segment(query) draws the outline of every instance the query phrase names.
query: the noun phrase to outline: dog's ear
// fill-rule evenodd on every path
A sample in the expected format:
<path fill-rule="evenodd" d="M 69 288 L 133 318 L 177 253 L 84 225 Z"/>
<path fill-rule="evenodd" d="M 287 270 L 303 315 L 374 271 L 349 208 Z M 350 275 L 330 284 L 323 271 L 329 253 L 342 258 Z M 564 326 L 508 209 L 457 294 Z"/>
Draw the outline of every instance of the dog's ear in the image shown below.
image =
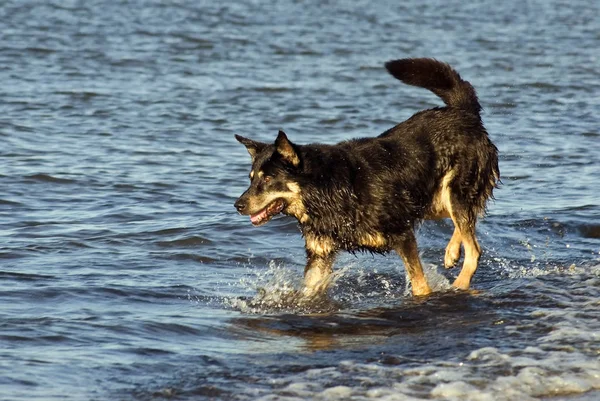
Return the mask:
<path fill-rule="evenodd" d="M 246 148 L 253 161 L 257 154 L 261 152 L 267 146 L 267 144 L 255 141 L 236 134 L 235 136 L 236 140 L 243 144 Z"/>
<path fill-rule="evenodd" d="M 289 140 L 284 132 L 280 130 L 276 139 L 275 144 L 276 151 L 282 156 L 283 160 L 295 167 L 297 167 L 300 163 L 300 159 L 296 150 L 293 145 Z"/>

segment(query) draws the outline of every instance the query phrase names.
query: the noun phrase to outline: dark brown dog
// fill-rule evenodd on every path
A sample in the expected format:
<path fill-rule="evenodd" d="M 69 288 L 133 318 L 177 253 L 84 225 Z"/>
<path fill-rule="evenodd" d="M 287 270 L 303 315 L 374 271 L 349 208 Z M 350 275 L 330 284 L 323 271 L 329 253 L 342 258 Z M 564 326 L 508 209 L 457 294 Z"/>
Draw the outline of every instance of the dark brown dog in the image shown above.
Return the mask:
<path fill-rule="evenodd" d="M 240 214 L 249 215 L 254 225 L 264 224 L 277 214 L 282 213 L 296 218 L 306 242 L 305 294 L 310 295 L 326 290 L 336 253 L 341 250 L 353 252 L 361 250 L 384 253 L 394 250 L 402 257 L 414 295 L 425 295 L 431 292 L 422 270 L 415 237 L 415 226 L 424 219 L 452 218 L 455 228 L 445 253 L 445 267 L 450 268 L 459 261 L 462 243 L 465 255 L 462 270 L 453 284 L 456 288 L 467 290 L 476 270 L 481 251 L 475 235 L 476 219 L 485 213 L 486 204 L 499 180 L 497 148 L 490 141 L 480 116 L 481 108 L 473 87 L 447 64 L 431 59 L 399 59 L 387 63 L 386 68 L 393 76 L 407 84 L 429 89 L 441 98 L 447 106 L 421 111 L 377 137 L 350 140 L 333 145 L 316 144 L 300 145 L 292 143 L 281 130 L 273 144 L 258 142 L 236 135 L 236 139 L 245 145 L 252 158 L 251 183 L 247 191 L 234 203 Z"/>

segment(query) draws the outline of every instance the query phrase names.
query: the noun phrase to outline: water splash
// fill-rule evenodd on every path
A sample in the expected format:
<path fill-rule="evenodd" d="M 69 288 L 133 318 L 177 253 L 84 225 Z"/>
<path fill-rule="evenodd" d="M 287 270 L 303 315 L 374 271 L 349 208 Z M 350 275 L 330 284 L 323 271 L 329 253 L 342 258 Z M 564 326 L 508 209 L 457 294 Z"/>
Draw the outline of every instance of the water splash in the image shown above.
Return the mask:
<path fill-rule="evenodd" d="M 268 270 L 255 272 L 253 277 L 245 277 L 240 280 L 240 284 L 244 289 L 257 293 L 250 297 L 231 297 L 224 300 L 225 306 L 245 313 L 254 314 L 287 313 L 309 314 L 316 313 L 326 313 L 339 310 L 341 306 L 329 293 L 339 279 L 347 272 L 349 268 L 341 268 L 333 272 L 329 279 L 329 288 L 326 293 L 313 296 L 306 296 L 303 292 L 303 277 L 297 273 L 297 269 L 289 269 L 285 264 L 270 260 Z"/>
<path fill-rule="evenodd" d="M 404 279 L 403 271 L 381 272 L 376 269 L 361 267 L 356 260 L 336 269 L 329 278 L 328 290 L 324 293 L 314 296 L 306 296 L 303 292 L 303 279 L 296 268 L 291 268 L 280 262 L 271 261 L 267 270 L 252 271 L 252 275 L 240 279 L 239 285 L 253 295 L 242 297 L 227 297 L 223 302 L 226 307 L 250 314 L 292 313 L 299 314 L 331 313 L 345 308 L 375 301 L 377 303 L 395 302 L 403 298 L 412 297 L 410 282 Z M 435 264 L 424 265 L 424 272 L 433 292 L 444 292 L 452 289 L 450 282 L 438 269 Z"/>
<path fill-rule="evenodd" d="M 425 264 L 423 269 L 428 283 L 433 292 L 443 292 L 455 289 L 451 285 L 450 281 L 442 274 L 438 270 L 437 266 L 433 264 Z"/>

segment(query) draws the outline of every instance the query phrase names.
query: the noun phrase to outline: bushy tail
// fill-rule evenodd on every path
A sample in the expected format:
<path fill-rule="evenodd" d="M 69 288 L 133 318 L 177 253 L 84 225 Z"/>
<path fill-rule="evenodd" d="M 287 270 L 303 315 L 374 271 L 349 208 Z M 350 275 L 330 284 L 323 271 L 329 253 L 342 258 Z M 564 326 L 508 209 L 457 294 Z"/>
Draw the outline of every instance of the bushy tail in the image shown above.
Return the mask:
<path fill-rule="evenodd" d="M 478 113 L 482 110 L 478 101 L 475 90 L 469 82 L 462 80 L 459 74 L 447 64 L 430 58 L 415 58 L 413 59 L 400 59 L 387 62 L 385 66 L 389 73 L 406 84 L 425 88 L 431 91 L 441 98 L 447 106 L 467 110 L 474 113 Z"/>

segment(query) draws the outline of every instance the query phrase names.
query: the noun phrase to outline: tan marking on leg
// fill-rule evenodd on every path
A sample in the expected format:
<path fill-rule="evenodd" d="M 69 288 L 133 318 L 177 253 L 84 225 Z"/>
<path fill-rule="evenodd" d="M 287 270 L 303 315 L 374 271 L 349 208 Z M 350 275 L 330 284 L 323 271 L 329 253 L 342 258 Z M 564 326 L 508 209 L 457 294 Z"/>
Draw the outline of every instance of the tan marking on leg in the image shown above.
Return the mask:
<path fill-rule="evenodd" d="M 460 256 L 462 237 L 459 230 L 455 225 L 454 233 L 446 248 L 444 262 L 444 266 L 448 269 L 454 267 L 459 260 Z"/>
<path fill-rule="evenodd" d="M 453 268 L 460 258 L 462 236 L 456 221 L 452 205 L 452 194 L 449 185 L 456 174 L 454 170 L 450 170 L 443 178 L 439 188 L 433 198 L 432 205 L 429 212 L 425 217 L 427 219 L 438 219 L 451 217 L 455 227 L 453 234 L 446 248 L 444 260 L 444 264 L 445 268 Z"/>
<path fill-rule="evenodd" d="M 471 280 L 478 266 L 478 262 L 481 254 L 481 250 L 474 233 L 474 227 L 471 234 L 463 234 L 463 243 L 465 252 L 465 256 L 463 266 L 461 272 L 452 285 L 458 289 L 465 290 L 469 289 Z"/>
<path fill-rule="evenodd" d="M 401 242 L 396 248 L 396 250 L 403 260 L 407 275 L 411 283 L 413 295 L 417 296 L 421 296 L 429 294 L 432 292 L 424 275 L 418 252 L 416 240 L 413 234 L 411 233 L 410 237 Z"/>
<path fill-rule="evenodd" d="M 452 212 L 451 199 L 451 194 L 449 186 L 450 181 L 454 178 L 455 174 L 454 170 L 450 170 L 443 178 L 439 188 L 434 195 L 431 206 L 425 216 L 426 219 L 435 220 L 451 217 Z"/>

